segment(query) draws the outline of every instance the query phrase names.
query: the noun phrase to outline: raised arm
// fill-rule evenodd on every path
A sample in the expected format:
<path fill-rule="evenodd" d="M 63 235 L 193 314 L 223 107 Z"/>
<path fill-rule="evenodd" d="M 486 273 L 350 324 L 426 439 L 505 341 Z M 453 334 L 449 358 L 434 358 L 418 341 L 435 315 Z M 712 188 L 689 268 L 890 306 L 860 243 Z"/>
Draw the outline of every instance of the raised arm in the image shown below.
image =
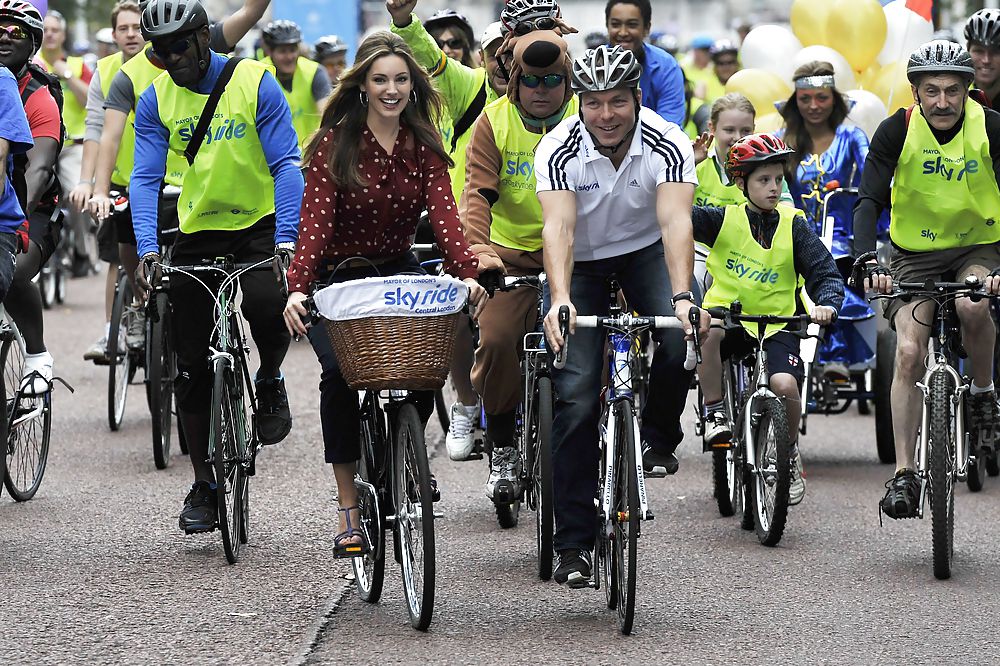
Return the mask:
<path fill-rule="evenodd" d="M 224 20 L 222 30 L 227 46 L 234 47 L 262 18 L 271 0 L 246 0 L 243 6 Z"/>

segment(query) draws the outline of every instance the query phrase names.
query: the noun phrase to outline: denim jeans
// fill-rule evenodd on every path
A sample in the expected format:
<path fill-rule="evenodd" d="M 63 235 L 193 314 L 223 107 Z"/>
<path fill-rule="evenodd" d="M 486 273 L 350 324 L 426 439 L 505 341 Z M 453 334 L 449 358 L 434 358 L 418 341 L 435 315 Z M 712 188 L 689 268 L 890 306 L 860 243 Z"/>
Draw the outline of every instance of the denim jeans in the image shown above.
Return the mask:
<path fill-rule="evenodd" d="M 593 550 L 597 525 L 594 503 L 599 473 L 599 424 L 606 330 L 598 329 L 578 329 L 571 338 L 565 367 L 552 373 L 556 396 L 553 426 L 553 481 L 556 530 L 554 541 L 556 550 L 573 549 Z M 662 242 L 619 257 L 575 263 L 571 283 L 571 299 L 579 315 L 606 315 L 609 304 L 608 278 L 616 277 L 631 309 L 642 315 L 655 316 L 673 315 L 672 291 L 665 263 Z M 684 437 L 680 424 L 692 373 L 683 369 L 686 350 L 683 333 L 680 329 L 654 330 L 651 335 L 658 344 L 651 364 L 648 395 L 642 414 L 641 438 L 661 453 L 672 453 Z M 546 310 L 550 300 L 546 293 Z"/>

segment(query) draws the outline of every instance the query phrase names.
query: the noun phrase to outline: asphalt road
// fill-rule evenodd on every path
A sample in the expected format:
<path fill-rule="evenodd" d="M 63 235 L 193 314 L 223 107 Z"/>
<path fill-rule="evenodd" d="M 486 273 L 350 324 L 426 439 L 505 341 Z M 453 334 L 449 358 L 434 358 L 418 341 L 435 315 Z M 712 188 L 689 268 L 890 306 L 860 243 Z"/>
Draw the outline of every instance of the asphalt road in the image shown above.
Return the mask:
<path fill-rule="evenodd" d="M 264 452 L 252 483 L 251 542 L 237 566 L 227 565 L 218 534 L 184 537 L 175 522 L 192 475 L 187 460 L 175 450 L 169 470 L 154 469 L 149 440 L 149 419 L 139 385 L 133 386 L 123 430 L 112 434 L 106 424 L 106 372 L 80 360 L 101 326 L 100 278 L 72 281 L 68 305 L 46 314 L 47 336 L 59 373 L 77 389 L 75 394 L 56 388 L 51 453 L 44 483 L 35 500 L 17 505 L 5 493 L 0 504 L 0 658 L 5 664 L 72 663 L 616 663 L 645 661 L 701 664 L 746 663 L 995 663 L 1000 530 L 997 520 L 1000 480 L 989 478 L 983 493 L 957 492 L 954 575 L 950 581 L 936 581 L 931 572 L 930 520 L 879 524 L 877 504 L 891 470 L 876 463 L 872 416 L 812 417 L 810 435 L 802 442 L 808 482 L 805 502 L 793 509 L 780 547 L 764 548 L 732 518 L 719 517 L 710 491 L 710 462 L 691 435 L 680 450 L 681 470 L 676 476 L 647 484 L 656 520 L 644 525 L 640 547 L 639 586 L 634 635 L 620 636 L 601 591 L 567 589 L 535 578 L 533 515 L 524 508 L 517 528 L 501 531 L 483 494 L 486 463 L 447 461 L 438 429 L 428 429 L 433 466 L 442 488 L 444 518 L 437 521 L 438 582 L 434 621 L 427 633 L 414 632 L 407 623 L 398 570 L 390 560 L 382 603 L 361 603 L 350 581 L 350 566 L 329 556 L 335 525 L 332 473 L 323 465 L 316 392 L 318 366 L 304 342 L 293 347 L 285 366 L 296 425 L 289 440 Z"/>

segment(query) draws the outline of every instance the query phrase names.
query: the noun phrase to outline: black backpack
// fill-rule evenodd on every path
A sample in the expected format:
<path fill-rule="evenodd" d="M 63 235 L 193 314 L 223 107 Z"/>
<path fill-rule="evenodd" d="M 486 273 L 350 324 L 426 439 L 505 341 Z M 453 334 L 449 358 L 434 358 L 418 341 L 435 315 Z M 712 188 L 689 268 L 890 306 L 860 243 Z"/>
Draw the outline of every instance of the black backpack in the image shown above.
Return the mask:
<path fill-rule="evenodd" d="M 22 106 L 41 86 L 46 86 L 56 102 L 60 115 L 60 136 L 58 150 L 60 153 L 66 137 L 66 129 L 62 119 L 63 113 L 64 94 L 59 79 L 32 62 L 26 67 L 31 77 L 21 96 Z M 26 154 L 19 154 L 14 157 L 13 187 L 23 210 L 26 210 L 27 200 L 25 173 L 28 162 Z M 50 186 L 40 198 L 39 208 L 46 209 L 54 204 L 60 193 L 60 184 L 54 167 L 51 171 Z"/>

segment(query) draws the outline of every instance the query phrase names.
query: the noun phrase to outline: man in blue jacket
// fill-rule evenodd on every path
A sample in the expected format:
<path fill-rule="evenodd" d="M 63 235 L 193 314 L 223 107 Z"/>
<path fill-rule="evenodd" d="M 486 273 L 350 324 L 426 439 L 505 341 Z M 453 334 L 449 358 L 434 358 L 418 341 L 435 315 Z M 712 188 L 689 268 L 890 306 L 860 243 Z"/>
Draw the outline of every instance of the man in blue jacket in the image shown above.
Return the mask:
<path fill-rule="evenodd" d="M 15 262 L 14 257 L 17 246 L 17 231 L 26 218 L 19 203 L 12 180 L 13 166 L 13 155 L 25 153 L 33 147 L 33 139 L 20 97 L 17 81 L 12 73 L 6 67 L 0 67 L 0 164 L 4 165 L 0 173 L 0 303 L 4 300 L 13 278 Z"/>
<path fill-rule="evenodd" d="M 659 48 L 644 42 L 651 30 L 651 6 L 649 0 L 608 0 L 605 10 L 606 22 L 610 43 L 631 50 L 642 65 L 640 88 L 642 92 L 642 105 L 655 111 L 664 119 L 682 126 L 685 122 L 686 106 L 683 73 L 673 56 Z"/>

